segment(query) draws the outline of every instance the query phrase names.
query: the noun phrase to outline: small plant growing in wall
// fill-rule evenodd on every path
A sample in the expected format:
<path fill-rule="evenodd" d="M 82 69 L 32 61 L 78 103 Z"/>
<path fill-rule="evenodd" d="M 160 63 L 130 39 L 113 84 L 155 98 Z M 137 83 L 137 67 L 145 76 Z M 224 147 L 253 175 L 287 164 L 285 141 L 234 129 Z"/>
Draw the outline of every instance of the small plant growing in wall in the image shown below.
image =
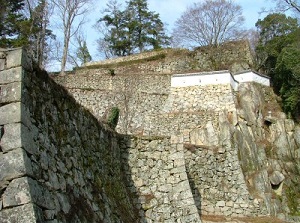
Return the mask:
<path fill-rule="evenodd" d="M 109 69 L 109 72 L 111 76 L 115 76 L 115 70 L 113 69 Z"/>
<path fill-rule="evenodd" d="M 120 111 L 118 107 L 113 107 L 112 109 L 111 107 L 110 113 L 109 113 L 107 121 L 109 125 L 112 129 L 115 129 L 118 123 L 119 117 L 119 113 Z"/>

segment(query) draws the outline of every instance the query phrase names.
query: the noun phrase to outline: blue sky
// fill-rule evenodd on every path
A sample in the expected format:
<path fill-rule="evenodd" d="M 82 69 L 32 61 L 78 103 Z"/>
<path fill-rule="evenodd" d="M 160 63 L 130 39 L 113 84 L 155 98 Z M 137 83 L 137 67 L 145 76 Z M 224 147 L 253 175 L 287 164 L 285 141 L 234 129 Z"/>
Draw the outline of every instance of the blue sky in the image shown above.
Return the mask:
<path fill-rule="evenodd" d="M 185 11 L 187 7 L 194 3 L 202 0 L 148 0 L 148 6 L 149 10 L 154 12 L 159 13 L 161 20 L 166 24 L 168 24 L 167 29 L 171 31 L 174 23 L 181 15 Z M 94 0 L 93 9 L 90 13 L 88 17 L 89 22 L 84 26 L 84 33 L 86 33 L 88 48 L 92 56 L 94 61 L 103 59 L 97 55 L 97 46 L 96 41 L 99 37 L 99 33 L 92 27 L 98 19 L 102 16 L 101 12 L 106 6 L 109 0 Z M 241 5 L 245 19 L 245 27 L 250 29 L 255 27 L 255 23 L 256 23 L 258 19 L 262 19 L 265 15 L 259 15 L 259 13 L 264 7 L 269 8 L 273 6 L 272 0 L 234 0 L 237 4 Z M 124 5 L 125 5 L 126 0 L 118 1 Z"/>

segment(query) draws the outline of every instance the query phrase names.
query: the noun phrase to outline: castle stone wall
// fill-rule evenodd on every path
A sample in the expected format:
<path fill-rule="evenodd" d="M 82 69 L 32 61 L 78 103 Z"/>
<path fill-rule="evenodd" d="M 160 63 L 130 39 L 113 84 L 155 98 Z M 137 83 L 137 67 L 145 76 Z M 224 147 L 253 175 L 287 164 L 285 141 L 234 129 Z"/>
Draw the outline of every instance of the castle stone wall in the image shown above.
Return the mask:
<path fill-rule="evenodd" d="M 54 77 L 55 81 L 64 86 L 80 104 L 88 109 L 100 120 L 105 114 L 108 109 L 112 107 L 118 107 L 120 110 L 120 116 L 119 123 L 117 127 L 117 131 L 123 133 L 136 133 L 141 134 L 144 130 L 145 119 L 148 115 L 152 115 L 160 113 L 160 111 L 168 96 L 170 81 L 170 76 L 166 75 L 146 75 L 142 77 L 138 75 L 118 76 L 99 75 L 91 73 L 89 75 L 79 76 L 75 75 Z"/>
<path fill-rule="evenodd" d="M 190 187 L 185 165 L 184 152 L 183 144 L 172 143 L 169 137 L 131 137 L 129 143 L 123 145 L 123 161 L 129 165 L 125 170 L 128 178 L 132 180 L 130 190 L 134 194 L 139 195 L 135 202 L 141 206 L 144 222 L 183 222 L 188 223 L 192 222 L 199 223 L 201 222 L 199 213 L 195 204 L 195 201 Z"/>
<path fill-rule="evenodd" d="M 42 189 L 36 185 L 36 181 L 33 178 L 33 170 L 31 164 L 30 156 L 35 153 L 37 148 L 34 145 L 31 138 L 31 134 L 28 128 L 31 122 L 29 111 L 25 107 L 21 98 L 24 93 L 23 85 L 23 81 L 25 74 L 25 70 L 30 70 L 33 68 L 27 63 L 27 58 L 21 53 L 21 49 L 15 50 L 1 50 L 0 55 L 0 198 L 0 219 L 2 223 L 17 222 L 23 223 L 32 222 L 41 222 L 43 214 L 41 209 L 36 203 L 42 203 L 44 198 L 41 193 Z M 37 186 L 30 190 L 30 185 Z M 37 202 L 32 202 L 33 199 Z"/>
<path fill-rule="evenodd" d="M 90 112 L 80 106 L 66 91 L 51 80 L 46 73 L 32 68 L 22 49 L 0 52 L 4 55 L 1 62 L 4 68 L 0 73 L 1 94 L 0 121 L 1 136 L 0 169 L 0 183 L 1 187 L 0 212 L 1 222 L 88 222 L 133 222 L 139 219 L 137 210 L 130 197 L 124 180 L 125 176 L 122 172 L 121 155 L 119 144 L 119 136 L 97 121 Z"/>
<path fill-rule="evenodd" d="M 42 222 L 57 223 L 80 222 L 150 222 L 201 222 L 189 184 L 184 163 L 183 144 L 171 143 L 170 138 L 136 138 L 121 136 L 97 120 L 90 112 L 75 101 L 66 90 L 49 78 L 47 73 L 31 67 L 31 63 L 22 49 L 3 52 L 4 64 L 3 69 L 0 73 L 1 87 L 0 128 L 1 132 L 0 173 L 1 197 L 0 216 L 1 222 Z M 10 60 L 19 62 L 15 65 L 10 65 Z"/>

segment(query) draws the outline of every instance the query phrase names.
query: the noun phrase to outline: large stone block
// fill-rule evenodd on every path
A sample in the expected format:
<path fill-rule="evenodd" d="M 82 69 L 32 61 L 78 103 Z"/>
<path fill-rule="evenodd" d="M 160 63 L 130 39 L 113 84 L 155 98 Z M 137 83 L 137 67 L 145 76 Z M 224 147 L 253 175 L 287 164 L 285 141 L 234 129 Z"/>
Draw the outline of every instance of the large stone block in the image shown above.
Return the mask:
<path fill-rule="evenodd" d="M 0 125 L 4 125 L 6 124 L 22 122 L 24 125 L 29 126 L 30 126 L 31 123 L 30 118 L 30 114 L 28 110 L 26 109 L 25 105 L 19 102 L 15 102 L 17 103 L 11 103 L 0 107 Z"/>
<path fill-rule="evenodd" d="M 55 208 L 55 202 L 54 198 L 48 190 L 40 185 L 34 180 L 28 177 L 22 177 L 24 178 L 19 178 L 12 181 L 8 186 L 3 195 L 3 208 L 18 206 L 30 203 L 34 203 L 41 207 L 46 208 L 44 209 L 54 210 Z"/>
<path fill-rule="evenodd" d="M 37 152 L 37 146 L 33 139 L 33 137 L 31 133 L 27 127 L 21 123 L 14 123 L 12 124 L 8 124 L 4 126 L 4 133 L 1 140 L 0 145 L 3 151 L 5 152 L 18 148 L 24 148 L 28 153 L 32 154 L 36 154 Z"/>
<path fill-rule="evenodd" d="M 25 175 L 32 175 L 32 171 L 31 162 L 29 158 L 24 150 L 20 148 L 19 148 L 4 154 L 0 154 L 0 183 L 5 181 L 9 181 L 16 178 L 21 177 Z"/>
<path fill-rule="evenodd" d="M 8 104 L 4 106 L 0 107 L 0 125 L 2 125 L 16 122 L 20 122 L 21 120 L 21 103 L 17 102 L 19 103 L 14 103 Z"/>
<path fill-rule="evenodd" d="M 43 218 L 43 214 L 42 210 L 35 205 L 31 203 L 8 209 L 1 210 L 0 213 L 0 217 L 1 223 L 14 223 L 12 222 L 19 223 L 31 223 L 35 222 L 36 223 L 40 223 L 45 222 Z"/>
<path fill-rule="evenodd" d="M 5 68 L 5 62 L 6 62 L 5 58 L 0 58 L 0 71 L 4 70 Z"/>
<path fill-rule="evenodd" d="M 0 72 L 0 84 L 6 84 L 16 82 L 21 82 L 24 76 L 24 72 L 22 68 L 23 67 L 15 67 L 17 68 L 13 68 L 6 70 L 4 70 Z"/>
<path fill-rule="evenodd" d="M 22 86 L 21 82 L 15 82 L 13 83 L 1 86 L 0 97 L 0 104 L 3 103 L 7 104 L 8 103 L 21 101 L 22 91 Z"/>
<path fill-rule="evenodd" d="M 31 60 L 24 50 L 22 49 L 24 48 L 15 48 L 17 49 L 9 50 L 7 51 L 6 60 L 6 69 L 22 66 L 25 70 L 32 70 L 32 64 Z"/>

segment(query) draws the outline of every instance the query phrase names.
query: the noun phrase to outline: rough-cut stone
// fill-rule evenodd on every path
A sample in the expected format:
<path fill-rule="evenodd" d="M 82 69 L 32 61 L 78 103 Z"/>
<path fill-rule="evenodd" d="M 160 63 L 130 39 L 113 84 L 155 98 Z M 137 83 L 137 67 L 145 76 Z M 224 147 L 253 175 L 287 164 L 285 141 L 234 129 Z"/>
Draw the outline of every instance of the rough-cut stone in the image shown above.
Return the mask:
<path fill-rule="evenodd" d="M 296 142 L 299 148 L 300 146 L 300 126 L 296 126 L 295 128 L 294 137 Z"/>
<path fill-rule="evenodd" d="M 278 184 L 282 183 L 285 178 L 283 174 L 278 171 L 274 171 L 269 177 L 270 181 L 272 185 L 280 185 Z"/>
<path fill-rule="evenodd" d="M 0 215 L 1 223 L 10 223 L 14 222 L 19 223 L 23 223 L 44 222 L 43 218 L 43 214 L 42 210 L 35 205 L 31 203 L 23 205 L 12 208 L 0 211 Z"/>
<path fill-rule="evenodd" d="M 24 178 L 19 178 L 12 181 L 8 186 L 3 196 L 3 206 L 6 207 L 11 207 L 23 205 L 28 203 L 33 202 L 40 206 L 41 207 L 49 209 L 54 209 L 55 207 L 54 201 L 52 196 L 48 190 L 40 186 L 36 181 L 32 179 L 27 177 L 22 177 Z"/>
<path fill-rule="evenodd" d="M 33 66 L 31 59 L 28 54 L 26 54 L 23 48 L 17 48 L 15 49 L 6 51 L 6 69 L 18 67 L 21 67 L 26 70 L 32 71 L 32 64 Z"/>
<path fill-rule="evenodd" d="M 34 203 L 45 212 L 40 222 L 148 222 L 201 222 L 199 214 L 235 216 L 239 217 L 287 213 L 288 206 L 272 195 L 275 189 L 271 187 L 269 174 L 271 169 L 282 170 L 283 166 L 294 170 L 294 164 L 289 159 L 285 164 L 275 158 L 286 148 L 286 154 L 297 154 L 297 150 L 299 130 L 283 116 L 272 113 L 275 122 L 264 122 L 264 116 L 269 103 L 264 103 L 263 95 L 268 95 L 267 89 L 251 83 L 245 83 L 244 89 L 234 93 L 229 85 L 218 86 L 214 85 L 204 87 L 170 88 L 170 75 L 117 75 L 113 77 L 99 74 L 105 73 L 103 69 L 95 71 L 80 71 L 82 74 L 58 77 L 74 97 L 69 97 L 66 90 L 57 85 L 42 72 L 33 73 L 21 71 L 22 83 L 21 118 L 1 117 L 13 109 L 1 103 L 0 108 L 1 155 L 10 157 L 16 146 L 23 146 L 26 159 L 30 158 L 34 180 L 21 174 L 23 170 L 13 170 L 12 179 L 0 181 L 0 190 L 4 192 L 0 202 L 0 214 L 13 210 L 19 205 L 24 206 Z M 129 137 L 115 134 L 97 121 L 108 107 L 118 105 L 124 113 L 120 117 L 128 119 L 119 122 L 117 130 L 129 133 L 137 133 L 148 137 Z M 1 86 L 14 82 L 14 75 L 10 76 L 17 68 L 13 68 L 0 73 Z M 18 66 L 20 60 L 26 62 L 26 57 L 17 57 L 15 63 L 10 59 L 10 66 Z M 172 64 L 166 68 L 153 68 L 152 72 L 171 70 Z M 36 144 L 36 151 L 31 151 L 26 145 Z M 13 129 L 21 135 L 21 141 L 16 138 Z M 0 158 L 8 167 L 9 158 Z M 148 71 L 152 69 L 150 65 L 141 65 Z M 17 97 L 9 95 L 6 103 Z M 274 102 L 270 96 L 265 101 Z M 1 169 L 0 174 L 7 177 Z"/>
<path fill-rule="evenodd" d="M 21 82 L 17 82 L 13 83 L 1 86 L 0 97 L 0 103 L 6 104 L 8 103 L 21 101 L 21 92 L 22 94 L 21 87 Z"/>
<path fill-rule="evenodd" d="M 13 103 L 5 105 L 0 107 L 0 125 L 2 125 L 16 122 L 20 122 L 21 120 L 21 103 L 17 102 L 19 103 Z M 7 115 L 8 114 L 10 115 Z"/>
<path fill-rule="evenodd" d="M 21 177 L 25 175 L 31 175 L 33 174 L 31 164 L 31 162 L 29 158 L 24 150 L 20 148 L 14 150 L 4 154 L 0 154 L 0 182 L 5 181 L 9 181 L 16 178 Z"/>
<path fill-rule="evenodd" d="M 14 123 L 12 124 L 8 124 L 4 126 L 4 134 L 1 140 L 0 144 L 3 151 L 8 151 L 12 150 L 16 148 L 24 148 L 25 150 L 31 154 L 36 154 L 37 152 L 37 146 L 33 139 L 33 137 L 29 129 L 24 125 L 20 123 Z"/>
<path fill-rule="evenodd" d="M 31 125 L 30 113 L 29 111 L 23 103 L 17 102 L 15 103 L 6 104 L 0 107 L 0 125 L 10 124 L 13 123 L 22 122 L 24 125 L 29 126 Z"/>
<path fill-rule="evenodd" d="M 71 206 L 67 197 L 67 195 L 59 193 L 58 195 L 57 193 L 58 200 L 61 208 L 64 213 L 66 214 L 70 211 L 71 207 Z"/>
<path fill-rule="evenodd" d="M 7 84 L 15 82 L 21 82 L 23 77 L 23 71 L 21 67 L 18 67 L 7 70 L 4 70 L 0 72 L 0 84 Z"/>

